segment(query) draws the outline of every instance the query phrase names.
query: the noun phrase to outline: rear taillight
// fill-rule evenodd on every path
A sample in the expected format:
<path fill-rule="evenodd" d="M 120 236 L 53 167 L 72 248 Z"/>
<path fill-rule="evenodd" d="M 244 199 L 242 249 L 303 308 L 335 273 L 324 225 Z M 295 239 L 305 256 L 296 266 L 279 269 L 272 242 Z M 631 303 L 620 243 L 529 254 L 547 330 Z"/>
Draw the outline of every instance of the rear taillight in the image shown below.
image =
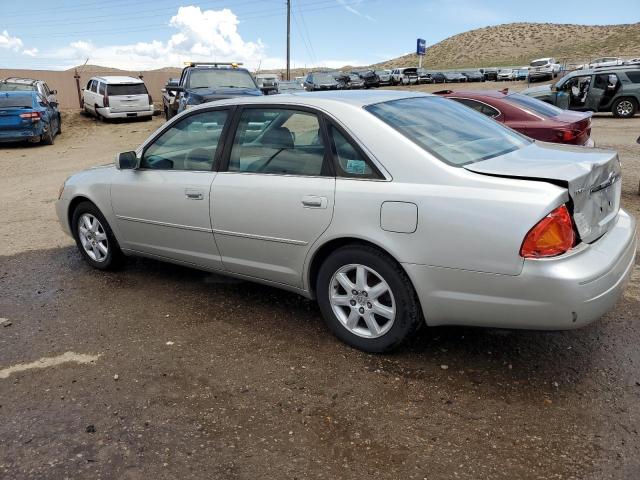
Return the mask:
<path fill-rule="evenodd" d="M 534 226 L 527 234 L 522 244 L 520 251 L 520 255 L 525 258 L 537 258 L 550 257 L 560 255 L 566 252 L 574 246 L 575 242 L 575 235 L 572 220 L 566 205 L 562 205 L 551 212 Z"/>
<path fill-rule="evenodd" d="M 109 107 L 109 98 L 107 94 L 105 92 L 103 99 L 103 107 Z"/>
<path fill-rule="evenodd" d="M 20 114 L 20 118 L 25 119 L 29 119 L 33 122 L 37 122 L 41 120 L 41 113 L 36 111 L 31 111 L 33 112 L 27 112 Z"/>
<path fill-rule="evenodd" d="M 558 130 L 557 133 L 558 138 L 562 140 L 564 142 L 570 142 L 576 140 L 578 136 L 582 133 L 578 130 Z"/>

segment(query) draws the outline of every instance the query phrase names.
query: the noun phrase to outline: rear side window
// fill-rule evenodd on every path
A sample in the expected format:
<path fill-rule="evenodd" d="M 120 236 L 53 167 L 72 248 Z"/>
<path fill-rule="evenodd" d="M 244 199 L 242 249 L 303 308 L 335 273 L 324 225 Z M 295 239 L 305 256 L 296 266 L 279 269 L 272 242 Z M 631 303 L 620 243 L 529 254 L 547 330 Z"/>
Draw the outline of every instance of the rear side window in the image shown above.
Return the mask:
<path fill-rule="evenodd" d="M 534 98 L 521 94 L 510 94 L 505 98 L 510 101 L 532 112 L 549 118 L 557 116 L 564 112 L 563 110 L 555 106 Z"/>
<path fill-rule="evenodd" d="M 638 71 L 627 71 L 626 74 L 629 79 L 632 83 L 640 83 L 640 70 L 636 70 Z"/>
<path fill-rule="evenodd" d="M 228 171 L 289 175 L 321 176 L 325 174 L 325 148 L 318 118 L 315 114 L 306 112 L 284 109 L 245 109 L 242 114 L 236 133 L 230 157 Z"/>
<path fill-rule="evenodd" d="M 329 133 L 335 147 L 335 154 L 337 162 L 337 176 L 353 178 L 381 178 L 379 172 L 371 165 L 369 161 L 352 142 L 346 137 L 334 126 L 330 124 L 329 129 Z"/>
<path fill-rule="evenodd" d="M 98 92 L 100 95 L 104 95 L 105 93 L 105 85 L 104 83 L 100 83 L 98 88 Z"/>
<path fill-rule="evenodd" d="M 501 114 L 498 110 L 484 103 L 477 101 L 469 99 L 463 98 L 451 98 L 454 100 L 475 110 L 489 117 L 496 117 Z"/>
<path fill-rule="evenodd" d="M 141 83 L 137 83 L 133 84 L 115 84 L 107 86 L 107 92 L 109 96 L 134 95 L 143 95 L 148 93 L 145 84 Z"/>

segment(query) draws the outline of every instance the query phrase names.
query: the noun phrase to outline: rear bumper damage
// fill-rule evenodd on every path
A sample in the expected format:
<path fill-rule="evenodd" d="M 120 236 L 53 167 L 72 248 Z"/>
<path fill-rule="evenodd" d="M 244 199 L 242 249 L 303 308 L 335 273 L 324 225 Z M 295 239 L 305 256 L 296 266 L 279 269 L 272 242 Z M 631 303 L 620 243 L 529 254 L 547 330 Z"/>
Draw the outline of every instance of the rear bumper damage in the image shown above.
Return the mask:
<path fill-rule="evenodd" d="M 566 254 L 554 258 L 525 260 L 521 274 L 513 276 L 411 264 L 403 264 L 418 293 L 426 320 L 428 325 L 463 325 L 506 328 L 550 330 L 572 329 L 591 323 L 612 309 L 627 283 L 635 265 L 637 241 L 635 219 L 621 209 L 615 223 L 606 234 L 591 244 L 582 244 Z"/>

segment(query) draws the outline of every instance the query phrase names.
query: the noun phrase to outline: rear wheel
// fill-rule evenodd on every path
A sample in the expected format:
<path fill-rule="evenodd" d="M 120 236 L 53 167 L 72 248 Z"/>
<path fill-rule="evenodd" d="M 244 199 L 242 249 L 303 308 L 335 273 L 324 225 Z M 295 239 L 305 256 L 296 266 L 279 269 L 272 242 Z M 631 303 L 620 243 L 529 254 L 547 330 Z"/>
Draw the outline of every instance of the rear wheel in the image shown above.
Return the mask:
<path fill-rule="evenodd" d="M 124 256 L 108 223 L 100 211 L 93 203 L 87 201 L 79 204 L 73 212 L 71 224 L 72 230 L 78 249 L 87 263 L 95 268 L 103 270 L 112 270 L 123 264 Z"/>
<path fill-rule="evenodd" d="M 59 113 L 58 118 L 58 128 L 57 133 L 59 136 L 62 132 L 61 125 L 61 116 Z"/>
<path fill-rule="evenodd" d="M 350 245 L 339 249 L 326 259 L 320 268 L 317 279 L 317 297 L 321 311 L 330 330 L 342 341 L 359 349 L 369 352 L 387 352 L 397 347 L 417 330 L 422 323 L 422 318 L 417 297 L 412 285 L 406 274 L 397 262 L 384 253 L 372 247 L 361 245 Z"/>
<path fill-rule="evenodd" d="M 612 108 L 612 112 L 615 117 L 622 118 L 630 118 L 634 116 L 637 110 L 638 106 L 636 101 L 632 98 L 620 98 L 614 102 Z"/>

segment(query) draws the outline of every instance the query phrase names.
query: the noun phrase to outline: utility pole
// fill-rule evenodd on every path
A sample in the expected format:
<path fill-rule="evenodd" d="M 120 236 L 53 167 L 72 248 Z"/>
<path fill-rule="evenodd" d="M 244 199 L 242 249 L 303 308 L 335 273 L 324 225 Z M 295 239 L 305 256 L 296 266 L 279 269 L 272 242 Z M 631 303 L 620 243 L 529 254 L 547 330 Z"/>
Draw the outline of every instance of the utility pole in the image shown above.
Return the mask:
<path fill-rule="evenodd" d="M 291 4 L 291 0 L 287 0 L 287 37 L 286 70 L 286 76 L 287 80 L 290 80 L 290 22 Z"/>

